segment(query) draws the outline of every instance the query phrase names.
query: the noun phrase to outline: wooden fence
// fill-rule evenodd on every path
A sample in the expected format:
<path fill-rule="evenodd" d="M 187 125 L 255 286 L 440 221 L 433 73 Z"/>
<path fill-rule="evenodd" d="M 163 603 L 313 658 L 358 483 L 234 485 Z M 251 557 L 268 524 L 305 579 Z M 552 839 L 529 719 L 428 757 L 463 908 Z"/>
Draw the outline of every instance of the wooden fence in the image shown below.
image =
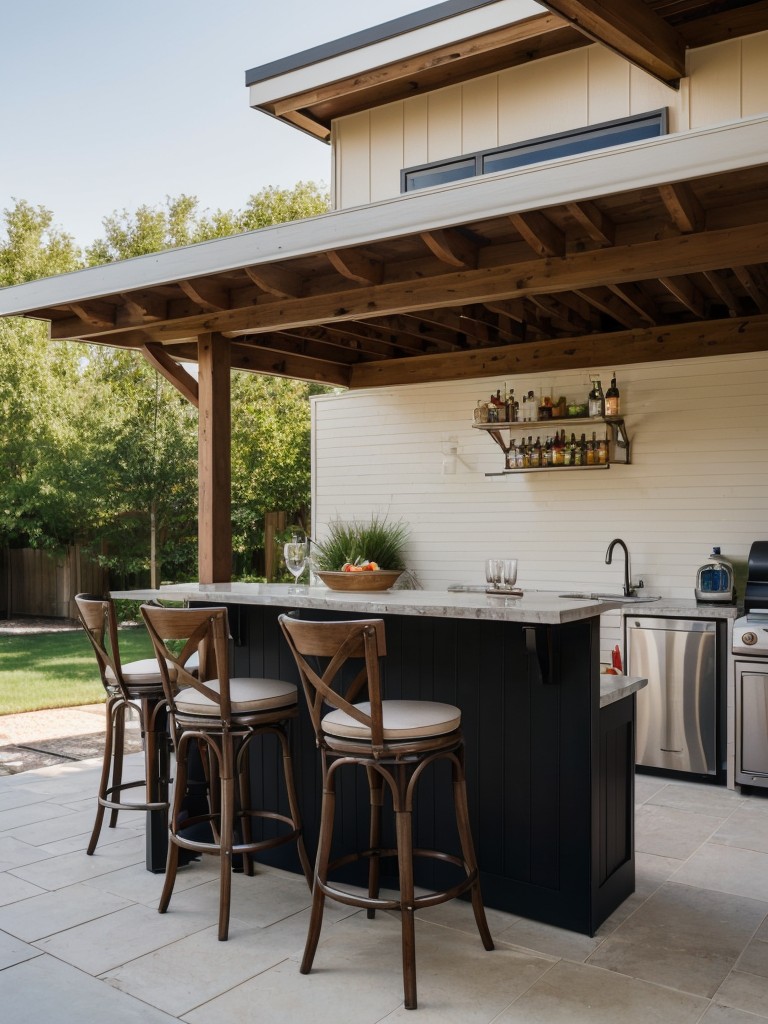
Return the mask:
<path fill-rule="evenodd" d="M 77 617 L 73 597 L 80 592 L 103 594 L 107 586 L 107 572 L 86 558 L 79 546 L 75 545 L 55 554 L 41 549 L 5 549 L 0 560 L 0 580 L 2 584 L 0 603 L 6 618 L 17 616 L 38 616 L 71 619 Z"/>

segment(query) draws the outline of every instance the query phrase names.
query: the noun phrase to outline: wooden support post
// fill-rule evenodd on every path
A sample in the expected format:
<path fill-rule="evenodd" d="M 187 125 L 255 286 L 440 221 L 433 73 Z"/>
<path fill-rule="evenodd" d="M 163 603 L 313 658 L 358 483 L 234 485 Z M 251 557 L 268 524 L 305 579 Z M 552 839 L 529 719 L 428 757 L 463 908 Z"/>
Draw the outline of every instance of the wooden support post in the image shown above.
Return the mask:
<path fill-rule="evenodd" d="M 231 493 L 231 399 L 230 376 L 231 371 L 229 342 L 218 334 L 206 334 L 198 336 L 199 394 L 199 424 L 198 447 L 199 458 L 198 565 L 199 583 L 230 582 L 232 569 Z"/>
<path fill-rule="evenodd" d="M 264 549 L 265 553 L 265 575 L 267 582 L 273 582 L 276 575 L 279 560 L 277 556 L 276 541 L 276 534 L 284 530 L 286 526 L 286 512 L 269 512 L 265 513 Z"/>

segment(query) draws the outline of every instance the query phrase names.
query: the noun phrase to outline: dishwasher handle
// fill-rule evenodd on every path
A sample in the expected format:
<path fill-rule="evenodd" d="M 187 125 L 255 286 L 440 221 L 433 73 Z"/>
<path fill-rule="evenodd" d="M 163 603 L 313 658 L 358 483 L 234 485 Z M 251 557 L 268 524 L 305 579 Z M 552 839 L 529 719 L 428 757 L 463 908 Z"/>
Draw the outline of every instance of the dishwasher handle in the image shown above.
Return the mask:
<path fill-rule="evenodd" d="M 647 617 L 637 618 L 627 616 L 626 621 L 629 628 L 636 629 L 650 629 L 670 631 L 699 632 L 715 632 L 717 627 L 716 620 L 691 620 Z"/>

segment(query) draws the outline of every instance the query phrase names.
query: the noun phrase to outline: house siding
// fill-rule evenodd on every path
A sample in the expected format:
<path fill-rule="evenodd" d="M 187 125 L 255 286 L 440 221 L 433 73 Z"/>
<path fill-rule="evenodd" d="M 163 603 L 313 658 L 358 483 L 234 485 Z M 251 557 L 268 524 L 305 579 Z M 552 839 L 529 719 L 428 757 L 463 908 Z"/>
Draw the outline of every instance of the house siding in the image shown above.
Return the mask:
<path fill-rule="evenodd" d="M 386 388 L 318 398 L 313 405 L 313 535 L 321 539 L 331 518 L 367 517 L 375 511 L 410 525 L 409 563 L 425 587 L 441 589 L 452 583 L 484 583 L 483 564 L 488 556 L 518 557 L 520 585 L 567 590 L 586 587 L 620 591 L 624 564 L 605 565 L 605 551 L 611 539 L 620 535 L 629 545 L 634 581 L 642 578 L 648 591 L 672 598 L 692 598 L 696 571 L 716 544 L 735 563 L 741 592 L 751 542 L 768 537 L 768 443 L 764 399 L 768 386 L 768 353 L 599 368 L 605 388 L 615 368 L 632 449 L 632 464 L 600 472 L 565 471 L 486 477 L 503 468 L 503 454 L 486 434 L 470 427 L 474 404 L 507 384 L 518 396 L 530 389 L 583 400 L 589 387 L 589 372 L 579 371 Z M 619 613 L 603 616 L 602 656 L 605 661 L 613 644 L 621 642 Z M 453 438 L 459 454 L 454 473 L 443 473 L 444 452 Z M 512 435 L 546 435 L 546 427 L 521 425 Z"/>
<path fill-rule="evenodd" d="M 670 132 L 679 132 L 768 112 L 768 31 L 691 50 L 688 56 L 689 75 L 675 91 L 598 45 L 584 47 L 334 121 L 334 198 L 339 209 L 387 199 L 400 193 L 400 168 L 473 152 L 667 106 Z"/>

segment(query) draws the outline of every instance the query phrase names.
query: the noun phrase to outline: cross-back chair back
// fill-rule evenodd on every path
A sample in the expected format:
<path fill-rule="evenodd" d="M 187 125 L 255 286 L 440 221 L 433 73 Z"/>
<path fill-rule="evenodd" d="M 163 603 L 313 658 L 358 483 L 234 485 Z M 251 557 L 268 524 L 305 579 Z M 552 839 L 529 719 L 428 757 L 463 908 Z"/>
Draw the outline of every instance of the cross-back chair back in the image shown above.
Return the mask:
<path fill-rule="evenodd" d="M 328 705 L 343 712 L 370 730 L 372 749 L 378 753 L 384 750 L 380 659 L 386 654 L 384 622 L 380 619 L 333 622 L 304 621 L 289 615 L 280 617 L 282 629 L 296 662 L 318 745 L 325 745 L 328 741 L 321 724 Z M 371 711 L 367 713 L 354 703 L 366 693 Z"/>
<path fill-rule="evenodd" d="M 159 663 L 168 708 L 175 717 L 182 713 L 177 706 L 176 697 L 181 690 L 191 687 L 212 702 L 211 713 L 217 715 L 226 726 L 231 725 L 232 713 L 230 690 L 227 611 L 224 607 L 192 609 L 165 608 L 143 605 L 141 611 Z M 199 676 L 188 669 L 188 662 L 199 654 Z M 218 687 L 212 688 L 205 680 L 218 679 Z"/>

